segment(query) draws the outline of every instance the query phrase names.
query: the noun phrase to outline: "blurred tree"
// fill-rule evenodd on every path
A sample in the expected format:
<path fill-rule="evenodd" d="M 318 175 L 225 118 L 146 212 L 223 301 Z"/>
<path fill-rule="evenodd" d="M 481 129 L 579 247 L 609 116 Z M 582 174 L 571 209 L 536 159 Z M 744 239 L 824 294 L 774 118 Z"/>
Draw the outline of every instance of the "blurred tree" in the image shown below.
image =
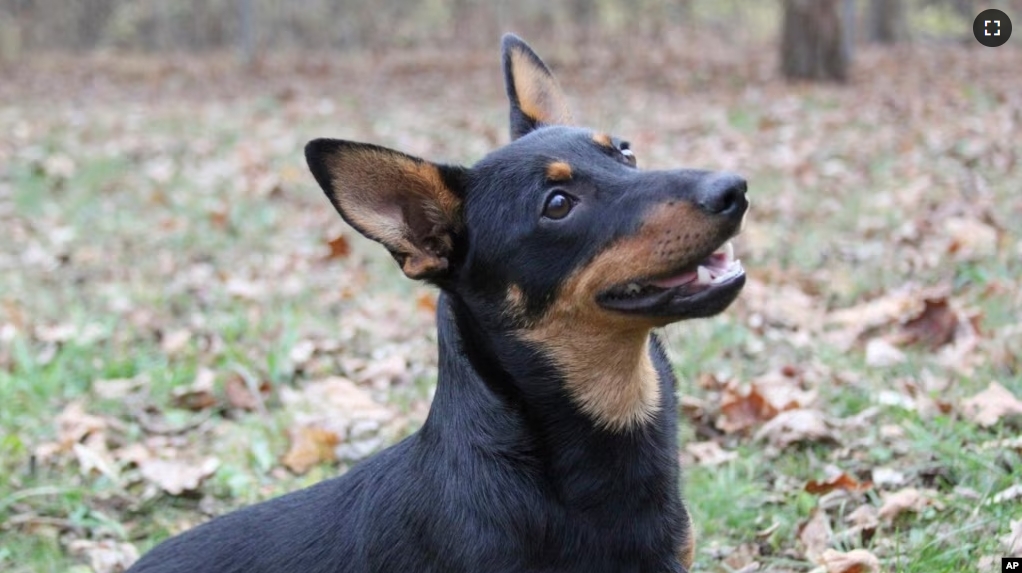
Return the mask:
<path fill-rule="evenodd" d="M 782 68 L 785 78 L 794 79 L 844 81 L 847 77 L 850 55 L 847 45 L 844 41 L 845 27 L 841 0 L 784 0 L 781 52 Z"/>
<path fill-rule="evenodd" d="M 871 0 L 868 16 L 868 33 L 871 41 L 884 44 L 892 44 L 906 40 L 908 36 L 908 26 L 905 8 L 903 0 Z"/>

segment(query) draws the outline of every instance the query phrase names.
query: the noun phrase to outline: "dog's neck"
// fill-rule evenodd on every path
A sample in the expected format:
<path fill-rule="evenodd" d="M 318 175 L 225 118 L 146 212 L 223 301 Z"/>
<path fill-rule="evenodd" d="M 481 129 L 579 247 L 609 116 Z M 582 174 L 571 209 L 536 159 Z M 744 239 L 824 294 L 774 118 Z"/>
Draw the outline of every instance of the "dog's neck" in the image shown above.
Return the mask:
<path fill-rule="evenodd" d="M 602 427 L 555 383 L 562 378 L 554 364 L 538 355 L 533 347 L 509 334 L 489 335 L 492 329 L 483 327 L 462 302 L 449 295 L 442 295 L 438 303 L 439 379 L 434 401 L 422 434 L 428 436 L 466 445 L 466 451 L 486 451 L 489 459 L 515 460 L 514 472 L 535 469 L 556 493 L 571 492 L 579 504 L 589 505 L 588 495 L 610 495 L 635 496 L 635 487 L 649 488 L 652 482 L 655 488 L 677 488 L 677 449 L 673 375 L 667 369 L 656 370 L 649 353 L 662 351 L 656 338 L 648 335 L 634 351 L 644 353 L 637 361 L 651 370 L 656 380 L 659 406 L 651 417 L 625 430 Z M 592 484 L 591 490 L 577 488 L 578 480 Z M 576 487 L 561 487 L 571 481 Z"/>

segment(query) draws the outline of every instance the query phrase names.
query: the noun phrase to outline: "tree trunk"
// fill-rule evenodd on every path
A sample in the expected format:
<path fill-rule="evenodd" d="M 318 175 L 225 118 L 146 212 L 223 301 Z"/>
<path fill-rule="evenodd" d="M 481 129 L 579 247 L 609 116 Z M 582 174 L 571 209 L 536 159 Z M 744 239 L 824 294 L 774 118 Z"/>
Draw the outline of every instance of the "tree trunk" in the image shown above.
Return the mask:
<path fill-rule="evenodd" d="M 844 41 L 844 26 L 841 0 L 785 0 L 781 50 L 782 70 L 785 76 L 790 79 L 846 81 L 850 56 Z"/>
<path fill-rule="evenodd" d="M 883 44 L 893 44 L 907 39 L 908 29 L 904 4 L 903 0 L 871 0 L 869 12 L 869 36 L 871 41 Z"/>

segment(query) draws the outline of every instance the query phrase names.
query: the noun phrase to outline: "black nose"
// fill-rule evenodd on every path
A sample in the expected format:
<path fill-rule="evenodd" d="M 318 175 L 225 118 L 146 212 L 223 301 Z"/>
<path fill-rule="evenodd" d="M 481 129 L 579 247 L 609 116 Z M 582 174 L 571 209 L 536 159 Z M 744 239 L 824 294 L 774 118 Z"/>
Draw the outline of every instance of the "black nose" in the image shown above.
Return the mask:
<path fill-rule="evenodd" d="M 696 200 L 697 204 L 706 212 L 713 215 L 732 216 L 740 216 L 745 210 L 748 204 L 745 196 L 747 188 L 747 183 L 742 177 L 729 173 L 716 173 L 704 180 L 698 187 Z"/>

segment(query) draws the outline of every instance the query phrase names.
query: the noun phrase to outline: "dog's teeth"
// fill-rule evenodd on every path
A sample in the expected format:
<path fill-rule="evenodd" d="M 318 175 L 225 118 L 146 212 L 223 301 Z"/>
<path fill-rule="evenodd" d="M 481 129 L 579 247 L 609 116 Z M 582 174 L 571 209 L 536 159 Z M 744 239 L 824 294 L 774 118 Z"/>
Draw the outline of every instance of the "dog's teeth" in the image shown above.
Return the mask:
<path fill-rule="evenodd" d="M 636 294 L 640 292 L 643 288 L 637 283 L 632 282 L 627 285 L 625 290 L 627 294 Z"/>
<path fill-rule="evenodd" d="M 697 284 L 709 284 L 712 280 L 712 276 L 710 270 L 706 267 L 700 265 L 697 269 Z"/>
<path fill-rule="evenodd" d="M 723 253 L 725 256 L 725 262 L 729 263 L 734 260 L 734 249 L 732 244 L 729 240 L 723 247 Z"/>

